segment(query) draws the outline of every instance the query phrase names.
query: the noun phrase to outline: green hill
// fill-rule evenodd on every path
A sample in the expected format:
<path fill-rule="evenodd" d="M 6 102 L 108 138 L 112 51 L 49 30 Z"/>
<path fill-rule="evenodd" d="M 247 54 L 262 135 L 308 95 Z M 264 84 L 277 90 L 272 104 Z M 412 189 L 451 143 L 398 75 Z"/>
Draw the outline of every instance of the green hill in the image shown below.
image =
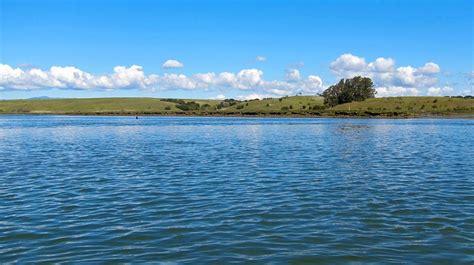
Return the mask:
<path fill-rule="evenodd" d="M 80 99 L 40 99 L 18 100 L 0 100 L 0 114 L 57 114 L 80 115 L 285 115 L 328 116 L 417 116 L 442 115 L 474 117 L 474 98 L 448 97 L 400 97 L 378 98 L 369 99 L 361 102 L 355 102 L 338 105 L 332 108 L 326 108 L 323 103 L 323 98 L 316 96 L 291 96 L 293 97 L 273 98 L 241 101 L 235 100 L 171 99 L 145 98 L 102 98 Z"/>
<path fill-rule="evenodd" d="M 242 102 L 233 106 L 220 110 L 223 112 L 231 113 L 254 114 L 284 114 L 288 113 L 299 114 L 310 113 L 314 110 L 320 110 L 324 109 L 323 101 L 323 97 L 313 96 L 292 96 L 294 97 L 271 98 L 264 99 L 260 100 L 251 100 L 246 102 Z"/>
<path fill-rule="evenodd" d="M 343 114 L 347 115 L 385 115 L 389 116 L 398 115 L 412 115 L 416 116 L 425 115 L 461 115 L 474 114 L 474 99 L 470 98 L 440 97 L 391 97 L 387 98 L 376 98 L 370 99 L 360 102 L 355 102 L 338 105 L 330 109 L 331 114 L 339 115 Z"/>

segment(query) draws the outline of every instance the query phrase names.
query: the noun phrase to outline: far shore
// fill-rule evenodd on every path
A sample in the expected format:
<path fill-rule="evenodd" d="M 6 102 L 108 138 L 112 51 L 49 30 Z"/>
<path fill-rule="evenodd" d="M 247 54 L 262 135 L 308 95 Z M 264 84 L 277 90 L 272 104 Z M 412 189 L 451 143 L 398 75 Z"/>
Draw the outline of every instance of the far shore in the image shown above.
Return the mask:
<path fill-rule="evenodd" d="M 317 96 L 293 96 L 291 97 L 258 99 L 254 100 L 236 100 L 232 99 L 220 100 L 192 99 L 130 98 L 98 98 L 76 99 L 39 99 L 17 100 L 0 100 L 0 115 L 59 115 L 82 116 L 153 116 L 206 117 L 239 117 L 304 118 L 369 118 L 392 119 L 430 118 L 445 119 L 474 119 L 474 99 L 470 97 L 401 97 L 373 98 L 358 102 L 352 102 L 329 107 L 324 104 L 324 98 Z"/>
<path fill-rule="evenodd" d="M 0 113 L 1 116 L 16 116 L 14 115 L 26 116 L 30 115 L 35 116 L 80 116 L 89 117 L 93 116 L 98 117 L 170 117 L 210 117 L 223 118 L 227 117 L 238 118 L 313 118 L 326 118 L 349 119 L 474 119 L 474 114 L 459 114 L 437 115 L 381 115 L 322 115 L 300 114 L 233 114 L 211 113 L 204 114 L 182 113 L 158 113 L 146 114 L 138 113 L 134 114 L 126 113 L 62 113 L 40 112 L 33 113 Z"/>

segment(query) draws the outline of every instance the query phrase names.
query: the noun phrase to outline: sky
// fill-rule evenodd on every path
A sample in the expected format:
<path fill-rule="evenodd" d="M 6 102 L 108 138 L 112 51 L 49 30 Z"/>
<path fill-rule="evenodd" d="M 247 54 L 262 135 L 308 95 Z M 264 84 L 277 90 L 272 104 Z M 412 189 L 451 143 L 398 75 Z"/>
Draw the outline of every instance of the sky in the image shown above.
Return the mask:
<path fill-rule="evenodd" d="M 467 0 L 377 0 L 251 1 L 247 0 L 207 1 L 84 0 L 80 1 L 0 0 L 0 99 L 43 97 L 164 97 L 187 98 L 230 98 L 247 99 L 301 94 L 312 95 L 320 93 L 340 79 L 360 75 L 372 78 L 379 96 L 420 95 L 473 95 L 474 73 L 473 45 L 474 27 L 473 0 Z"/>

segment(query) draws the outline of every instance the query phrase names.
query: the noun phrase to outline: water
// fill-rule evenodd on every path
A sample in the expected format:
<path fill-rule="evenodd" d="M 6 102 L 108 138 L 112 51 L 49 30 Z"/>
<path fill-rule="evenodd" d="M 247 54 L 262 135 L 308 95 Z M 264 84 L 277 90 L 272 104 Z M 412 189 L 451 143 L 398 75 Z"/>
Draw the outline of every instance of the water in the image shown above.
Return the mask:
<path fill-rule="evenodd" d="M 137 120 L 131 117 L 0 116 L 0 263 L 80 262 L 87 263 L 163 262 L 197 264 L 206 263 L 328 263 L 418 263 L 473 264 L 474 258 L 474 120 L 423 119 L 415 120 L 349 119 L 297 119 L 146 117 Z"/>

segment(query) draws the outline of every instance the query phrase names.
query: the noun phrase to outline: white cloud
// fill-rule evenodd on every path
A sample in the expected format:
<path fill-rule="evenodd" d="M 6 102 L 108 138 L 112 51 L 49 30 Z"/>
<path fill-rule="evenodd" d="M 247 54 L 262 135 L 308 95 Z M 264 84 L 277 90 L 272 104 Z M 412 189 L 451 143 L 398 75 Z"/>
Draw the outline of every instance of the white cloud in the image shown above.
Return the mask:
<path fill-rule="evenodd" d="M 323 86 L 323 84 L 322 79 L 318 76 L 313 75 L 309 75 L 305 84 L 308 89 L 315 89 Z"/>
<path fill-rule="evenodd" d="M 252 93 L 254 94 L 244 95 L 240 95 L 236 97 L 236 99 L 241 100 L 245 100 L 260 99 L 272 97 L 274 97 L 274 95 L 268 94 L 262 94 Z"/>
<path fill-rule="evenodd" d="M 141 66 L 135 65 L 129 67 L 121 66 L 116 66 L 111 74 L 95 75 L 70 66 L 64 67 L 54 66 L 47 70 L 36 68 L 25 70 L 0 63 L 0 87 L 5 90 L 64 89 L 99 90 L 134 89 L 141 89 L 154 91 L 179 89 L 190 90 L 235 89 L 255 92 L 260 94 L 283 95 L 293 95 L 298 93 L 311 94 L 322 92 L 323 84 L 319 76 L 311 75 L 305 78 L 300 78 L 291 82 L 275 80 L 268 81 L 263 78 L 263 71 L 256 69 L 244 69 L 235 73 L 229 72 L 213 73 L 198 73 L 191 75 L 167 73 L 161 75 L 153 74 L 146 75 Z"/>
<path fill-rule="evenodd" d="M 394 74 L 395 79 L 394 82 L 400 84 L 398 85 L 407 86 L 412 86 L 416 83 L 415 72 L 416 74 L 416 69 L 410 66 L 405 66 L 407 67 L 401 67 L 397 68 L 395 73 Z"/>
<path fill-rule="evenodd" d="M 447 86 L 444 87 L 430 87 L 428 90 L 428 95 L 435 96 L 442 96 L 453 95 L 454 88 Z"/>
<path fill-rule="evenodd" d="M 424 66 L 419 68 L 419 71 L 424 74 L 435 74 L 440 72 L 440 67 L 436 64 L 432 62 L 429 62 L 424 65 Z"/>
<path fill-rule="evenodd" d="M 301 77 L 300 72 L 299 70 L 295 69 L 288 69 L 286 75 L 286 80 L 290 82 L 294 82 L 300 80 Z"/>
<path fill-rule="evenodd" d="M 216 96 L 211 98 L 211 99 L 222 100 L 226 99 L 226 96 L 222 94 L 220 94 Z"/>
<path fill-rule="evenodd" d="M 358 74 L 367 71 L 367 63 L 366 63 L 364 58 L 358 57 L 351 54 L 343 54 L 330 64 L 330 69 L 337 75 L 341 76 L 345 76 L 349 75 L 352 76 L 361 74 Z"/>
<path fill-rule="evenodd" d="M 255 69 L 245 69 L 240 71 L 237 75 L 237 81 L 235 84 L 236 87 L 242 89 L 250 89 L 257 86 L 263 81 L 262 79 L 263 73 L 261 70 Z"/>
<path fill-rule="evenodd" d="M 163 63 L 162 67 L 167 69 L 174 68 L 182 68 L 185 66 L 180 62 L 179 61 L 172 59 L 171 59 L 167 60 L 167 61 Z"/>
<path fill-rule="evenodd" d="M 411 87 L 391 86 L 387 87 L 377 87 L 377 96 L 382 97 L 398 96 L 402 95 L 409 96 L 416 96 L 420 94 L 420 92 L 417 88 Z"/>
<path fill-rule="evenodd" d="M 144 89 L 167 80 L 171 83 L 180 83 L 178 82 L 187 79 L 182 76 L 173 75 L 166 74 L 162 76 L 153 75 L 145 76 L 142 66 L 132 65 L 131 67 L 117 66 L 113 68 L 113 73 L 105 75 L 94 75 L 83 71 L 77 68 L 69 66 L 65 67 L 53 66 L 48 70 L 44 70 L 36 68 L 28 70 L 23 70 L 19 68 L 12 68 L 10 65 L 0 64 L 0 85 L 8 90 L 23 90 L 46 89 L 54 88 L 61 89 L 79 89 L 83 90 L 96 89 L 130 89 L 135 88 Z"/>
<path fill-rule="evenodd" d="M 263 56 L 256 56 L 255 60 L 258 62 L 263 62 L 267 60 L 267 58 Z"/>
<path fill-rule="evenodd" d="M 395 63 L 395 61 L 391 58 L 385 58 L 379 57 L 381 58 L 377 58 L 375 61 L 368 64 L 369 69 L 370 69 L 377 72 L 389 72 L 393 71 Z"/>
<path fill-rule="evenodd" d="M 343 54 L 330 64 L 331 71 L 339 78 L 350 78 L 359 75 L 369 77 L 373 80 L 376 88 L 378 92 L 377 96 L 392 95 L 412 95 L 420 93 L 420 91 L 425 90 L 436 85 L 438 81 L 436 74 L 440 73 L 440 67 L 433 62 L 429 62 L 418 68 L 410 66 L 403 66 L 396 68 L 394 59 L 381 57 L 372 62 L 367 63 L 364 58 L 349 54 Z"/>

